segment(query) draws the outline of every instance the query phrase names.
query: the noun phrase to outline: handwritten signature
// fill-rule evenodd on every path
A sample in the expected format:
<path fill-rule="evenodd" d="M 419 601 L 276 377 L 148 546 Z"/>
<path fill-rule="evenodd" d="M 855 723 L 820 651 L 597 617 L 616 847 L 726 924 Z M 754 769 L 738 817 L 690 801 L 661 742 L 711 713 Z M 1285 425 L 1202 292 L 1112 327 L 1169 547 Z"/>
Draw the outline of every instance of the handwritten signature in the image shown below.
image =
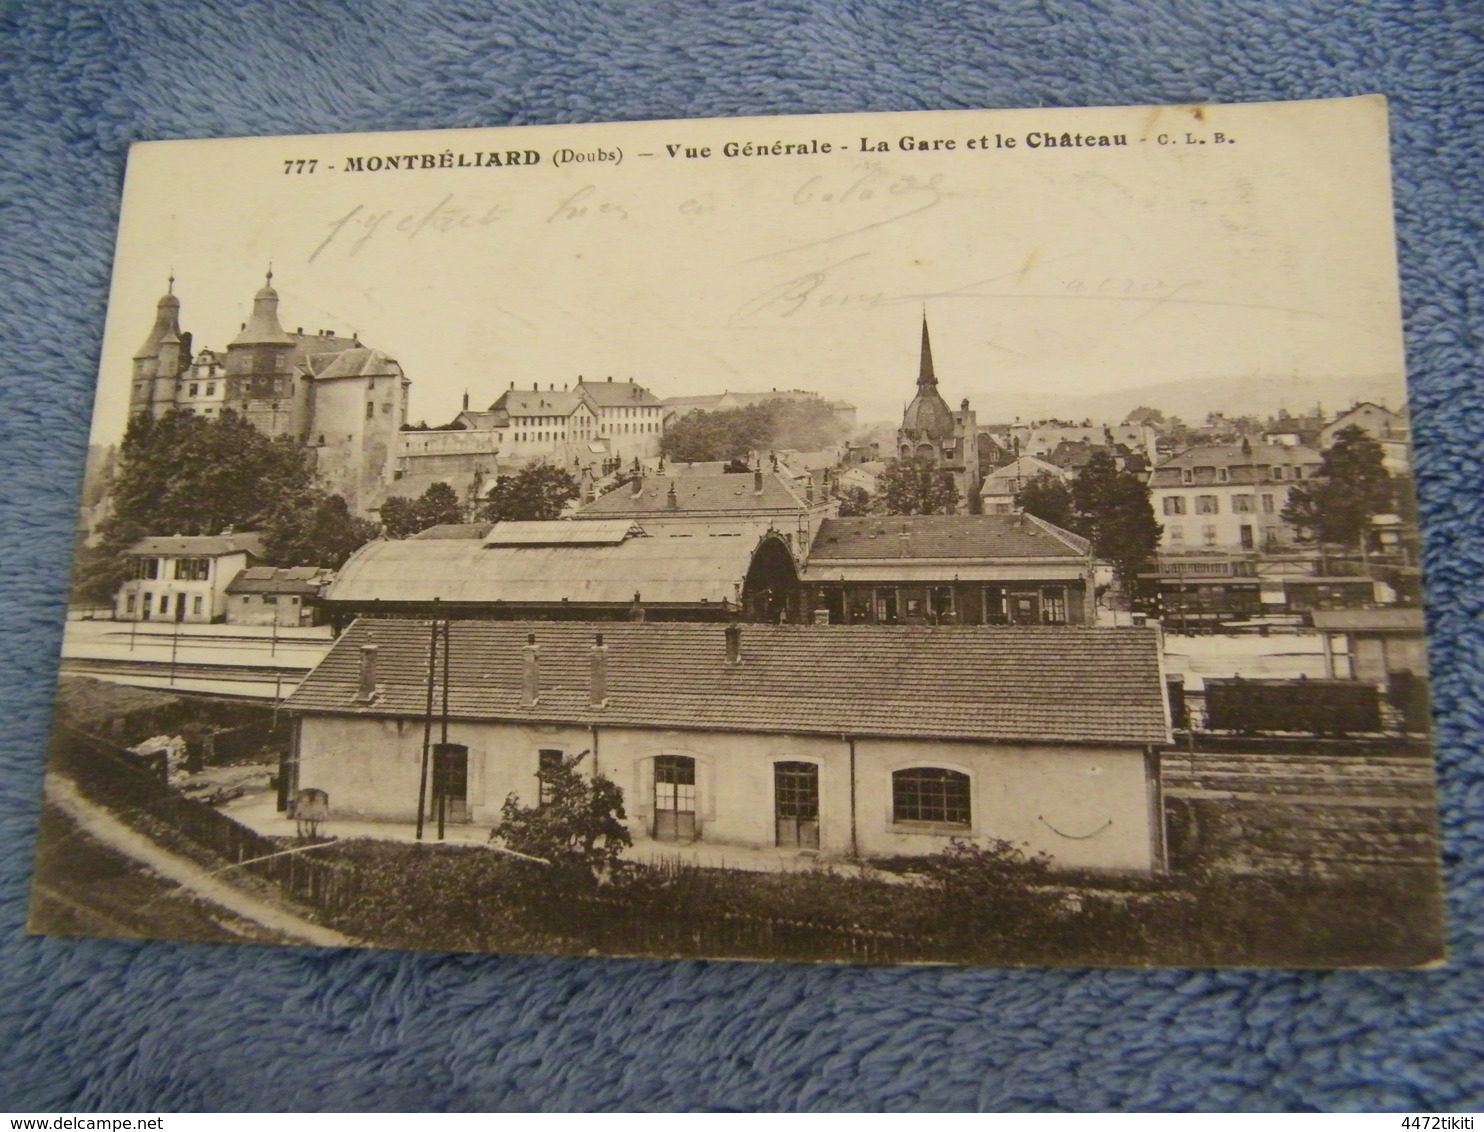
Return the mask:
<path fill-rule="evenodd" d="M 308 258 L 310 264 L 333 247 L 345 250 L 346 255 L 355 256 L 374 238 L 383 233 L 394 234 L 411 241 L 428 232 L 446 234 L 487 226 L 509 215 L 509 209 L 501 203 L 486 208 L 455 203 L 455 194 L 448 194 L 429 209 L 408 211 L 388 210 L 369 210 L 363 205 L 357 205 L 344 215 L 328 224 L 329 232 Z"/>

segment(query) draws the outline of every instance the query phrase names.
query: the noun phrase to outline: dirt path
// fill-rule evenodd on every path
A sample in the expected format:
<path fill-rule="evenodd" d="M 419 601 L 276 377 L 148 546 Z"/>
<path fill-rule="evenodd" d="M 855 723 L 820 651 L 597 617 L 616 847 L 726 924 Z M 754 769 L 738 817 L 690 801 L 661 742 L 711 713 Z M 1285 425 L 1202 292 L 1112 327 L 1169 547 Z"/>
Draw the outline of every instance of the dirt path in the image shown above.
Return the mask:
<path fill-rule="evenodd" d="M 45 780 L 46 797 L 86 832 L 106 846 L 147 866 L 161 876 L 194 894 L 239 916 L 308 944 L 333 947 L 357 946 L 357 941 L 332 930 L 319 926 L 247 893 L 211 875 L 199 866 L 163 848 L 84 797 L 69 778 L 49 773 Z"/>

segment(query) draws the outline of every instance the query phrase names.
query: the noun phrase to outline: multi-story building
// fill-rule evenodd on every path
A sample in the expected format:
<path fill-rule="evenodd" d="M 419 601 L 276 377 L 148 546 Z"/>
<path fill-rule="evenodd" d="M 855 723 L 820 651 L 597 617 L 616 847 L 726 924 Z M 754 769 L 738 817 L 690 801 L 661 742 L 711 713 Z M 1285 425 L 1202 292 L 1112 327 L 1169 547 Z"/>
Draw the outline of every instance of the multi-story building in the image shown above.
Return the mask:
<path fill-rule="evenodd" d="M 127 552 L 129 575 L 115 597 L 115 617 L 120 620 L 207 623 L 224 619 L 228 608 L 228 586 L 249 565 L 263 556 L 262 535 L 250 531 L 235 535 L 229 531 L 217 536 L 148 537 L 135 542 Z"/>
<path fill-rule="evenodd" d="M 1295 543 L 1297 532 L 1280 517 L 1292 488 L 1317 474 L 1321 466 L 1320 454 L 1304 446 L 1253 444 L 1245 440 L 1240 445 L 1212 445 L 1192 448 L 1156 466 L 1150 480 L 1155 517 L 1162 526 L 1161 551 L 1210 550 L 1274 551 Z"/>
<path fill-rule="evenodd" d="M 367 512 L 378 506 L 393 475 L 397 455 L 395 439 L 406 420 L 409 383 L 399 364 L 385 353 L 325 330 L 306 335 L 302 327 L 290 334 L 281 326 L 271 270 L 263 287 L 255 294 L 252 315 L 223 352 L 207 349 L 192 354 L 192 336 L 179 328 L 180 302 L 171 289 L 159 300 L 154 326 L 134 357 L 129 413 L 158 417 L 175 410 L 211 418 L 231 410 L 269 437 L 288 437 L 314 450 L 316 469 L 328 488 L 344 496 L 353 511 Z"/>

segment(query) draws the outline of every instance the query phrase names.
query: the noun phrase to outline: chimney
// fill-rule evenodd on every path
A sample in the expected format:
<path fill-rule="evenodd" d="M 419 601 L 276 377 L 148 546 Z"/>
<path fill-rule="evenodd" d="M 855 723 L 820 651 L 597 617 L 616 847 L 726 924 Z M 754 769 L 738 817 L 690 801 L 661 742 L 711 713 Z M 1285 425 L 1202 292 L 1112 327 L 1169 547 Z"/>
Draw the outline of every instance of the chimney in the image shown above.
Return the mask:
<path fill-rule="evenodd" d="M 674 480 L 671 480 L 667 496 L 667 507 L 672 510 L 678 510 L 678 501 L 675 484 Z"/>
<path fill-rule="evenodd" d="M 643 479 L 641 475 L 632 481 L 632 497 L 636 499 L 642 495 L 643 489 Z"/>
<path fill-rule="evenodd" d="M 591 653 L 590 707 L 605 708 L 607 700 L 607 651 L 602 633 L 597 633 Z"/>
<path fill-rule="evenodd" d="M 376 682 L 377 670 L 376 666 L 378 646 L 370 644 L 362 646 L 361 652 L 358 690 L 354 702 L 365 704 L 374 703 L 379 693 Z"/>
<path fill-rule="evenodd" d="M 741 664 L 741 641 L 742 629 L 740 624 L 730 622 L 725 629 L 726 653 L 726 662 L 728 666 L 736 666 Z"/>
<path fill-rule="evenodd" d="M 641 596 L 639 591 L 635 591 L 633 603 L 629 611 L 629 621 L 636 623 L 643 623 L 645 619 L 645 612 L 641 602 Z"/>
<path fill-rule="evenodd" d="M 539 391 L 539 382 L 533 382 L 533 391 Z"/>
<path fill-rule="evenodd" d="M 805 491 L 806 503 L 812 505 L 814 501 L 814 487 L 812 477 L 805 482 Z"/>
<path fill-rule="evenodd" d="M 763 492 L 763 474 L 760 466 L 755 470 L 754 483 L 754 493 L 760 496 Z"/>
<path fill-rule="evenodd" d="M 521 706 L 532 707 L 536 705 L 540 696 L 539 650 L 535 642 L 535 633 L 528 633 L 527 643 L 523 650 L 522 683 L 522 691 Z"/>

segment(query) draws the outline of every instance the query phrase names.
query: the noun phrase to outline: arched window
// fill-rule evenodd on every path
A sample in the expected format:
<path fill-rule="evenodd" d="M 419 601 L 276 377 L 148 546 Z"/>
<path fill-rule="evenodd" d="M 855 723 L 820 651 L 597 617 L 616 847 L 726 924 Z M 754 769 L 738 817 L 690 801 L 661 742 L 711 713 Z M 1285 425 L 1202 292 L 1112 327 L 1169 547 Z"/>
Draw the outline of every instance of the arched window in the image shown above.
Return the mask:
<path fill-rule="evenodd" d="M 958 825 L 968 828 L 971 824 L 970 781 L 968 775 L 944 768 L 916 767 L 893 772 L 893 819 L 897 822 L 921 822 Z"/>
<path fill-rule="evenodd" d="M 690 841 L 694 839 L 696 832 L 696 766 L 694 758 L 677 755 L 659 755 L 654 760 L 654 837 L 658 840 Z"/>

